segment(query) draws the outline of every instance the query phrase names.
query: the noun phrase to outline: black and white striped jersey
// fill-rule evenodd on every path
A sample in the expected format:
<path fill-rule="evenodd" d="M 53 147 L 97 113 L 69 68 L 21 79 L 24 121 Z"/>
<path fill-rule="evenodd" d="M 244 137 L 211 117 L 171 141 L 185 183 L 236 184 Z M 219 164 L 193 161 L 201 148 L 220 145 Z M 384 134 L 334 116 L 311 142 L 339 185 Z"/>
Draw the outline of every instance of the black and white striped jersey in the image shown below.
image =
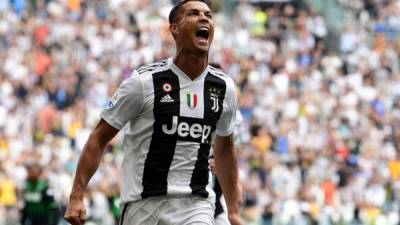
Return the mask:
<path fill-rule="evenodd" d="M 124 157 L 122 165 L 122 184 L 121 203 L 137 200 L 151 196 L 168 195 L 182 195 L 193 194 L 205 197 L 213 194 L 211 184 L 212 178 L 210 174 L 208 160 L 212 143 L 216 134 L 222 136 L 230 135 L 234 129 L 237 102 L 234 83 L 232 79 L 221 71 L 210 66 L 196 79 L 192 80 L 174 64 L 172 58 L 160 62 L 144 66 L 134 71 L 133 75 L 122 83 L 101 114 L 101 118 L 114 127 L 120 130 L 124 127 L 124 134 L 123 145 Z"/>

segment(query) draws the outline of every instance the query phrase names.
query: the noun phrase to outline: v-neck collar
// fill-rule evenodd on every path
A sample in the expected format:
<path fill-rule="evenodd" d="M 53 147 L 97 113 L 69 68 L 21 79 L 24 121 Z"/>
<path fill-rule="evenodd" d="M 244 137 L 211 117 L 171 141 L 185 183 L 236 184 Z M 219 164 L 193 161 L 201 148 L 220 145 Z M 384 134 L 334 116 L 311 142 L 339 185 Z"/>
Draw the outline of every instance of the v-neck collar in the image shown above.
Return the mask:
<path fill-rule="evenodd" d="M 193 80 L 184 72 L 177 66 L 175 64 L 173 61 L 174 57 L 170 57 L 168 60 L 168 61 L 170 65 L 171 70 L 176 74 L 189 81 L 190 81 L 194 82 L 202 79 L 207 75 L 208 71 L 208 65 L 206 68 L 198 77 Z"/>

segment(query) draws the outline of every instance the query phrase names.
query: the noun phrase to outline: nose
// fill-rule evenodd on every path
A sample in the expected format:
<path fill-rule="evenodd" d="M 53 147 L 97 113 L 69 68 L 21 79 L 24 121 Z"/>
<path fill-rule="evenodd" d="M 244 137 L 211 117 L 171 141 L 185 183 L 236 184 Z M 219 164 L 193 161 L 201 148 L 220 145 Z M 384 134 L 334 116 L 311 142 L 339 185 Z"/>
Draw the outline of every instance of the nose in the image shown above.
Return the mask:
<path fill-rule="evenodd" d="M 200 22 L 209 22 L 209 18 L 207 17 L 205 13 L 200 13 Z"/>

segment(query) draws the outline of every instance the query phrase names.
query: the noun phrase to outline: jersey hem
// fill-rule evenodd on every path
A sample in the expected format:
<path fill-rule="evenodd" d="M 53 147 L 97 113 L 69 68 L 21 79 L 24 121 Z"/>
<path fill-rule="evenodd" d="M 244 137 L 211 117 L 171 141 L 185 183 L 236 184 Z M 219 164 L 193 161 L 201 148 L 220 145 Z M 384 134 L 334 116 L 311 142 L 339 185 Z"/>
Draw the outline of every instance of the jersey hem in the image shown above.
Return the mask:
<path fill-rule="evenodd" d="M 233 130 L 231 130 L 224 132 L 219 132 L 217 129 L 216 131 L 216 135 L 224 137 L 226 137 L 232 134 L 233 134 Z"/>

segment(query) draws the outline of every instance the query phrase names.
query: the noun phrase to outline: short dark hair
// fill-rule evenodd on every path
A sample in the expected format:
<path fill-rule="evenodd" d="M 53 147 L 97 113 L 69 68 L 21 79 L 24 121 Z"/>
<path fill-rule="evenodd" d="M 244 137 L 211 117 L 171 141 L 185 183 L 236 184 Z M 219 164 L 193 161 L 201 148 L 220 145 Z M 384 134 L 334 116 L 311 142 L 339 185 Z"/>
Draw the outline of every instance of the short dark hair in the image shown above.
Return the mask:
<path fill-rule="evenodd" d="M 208 64 L 211 66 L 217 69 L 223 70 L 222 69 L 222 68 L 221 64 L 212 62 L 213 63 Z"/>
<path fill-rule="evenodd" d="M 182 0 L 178 2 L 179 3 L 175 5 L 170 12 L 169 17 L 169 22 L 170 24 L 178 22 L 177 21 L 178 16 L 179 14 L 180 9 L 181 11 L 182 6 L 188 2 L 193 1 L 199 1 L 204 3 L 208 5 L 209 8 L 213 7 L 212 6 L 212 2 L 209 0 Z"/>

